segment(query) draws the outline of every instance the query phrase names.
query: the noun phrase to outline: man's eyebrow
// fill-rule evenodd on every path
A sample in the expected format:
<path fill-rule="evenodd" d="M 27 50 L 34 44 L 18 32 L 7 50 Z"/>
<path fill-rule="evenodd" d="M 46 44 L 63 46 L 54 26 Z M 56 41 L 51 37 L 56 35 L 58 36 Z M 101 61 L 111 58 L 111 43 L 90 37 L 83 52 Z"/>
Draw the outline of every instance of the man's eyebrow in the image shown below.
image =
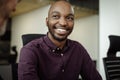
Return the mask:
<path fill-rule="evenodd" d="M 67 15 L 69 16 L 73 16 L 75 15 L 71 13 L 69 14 Z"/>
<path fill-rule="evenodd" d="M 56 14 L 61 14 L 57 11 L 53 11 L 52 13 L 51 11 L 51 14 L 58 13 Z"/>

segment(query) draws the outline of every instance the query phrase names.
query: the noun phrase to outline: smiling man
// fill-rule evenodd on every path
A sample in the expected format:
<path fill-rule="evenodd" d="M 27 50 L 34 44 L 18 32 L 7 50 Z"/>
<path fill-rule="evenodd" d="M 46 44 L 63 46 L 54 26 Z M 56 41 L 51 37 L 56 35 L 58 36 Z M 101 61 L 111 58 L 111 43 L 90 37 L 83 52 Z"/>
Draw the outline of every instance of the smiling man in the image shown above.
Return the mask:
<path fill-rule="evenodd" d="M 47 35 L 38 39 L 34 40 L 26 45 L 21 49 L 20 58 L 18 68 L 18 76 L 19 80 L 78 80 L 80 75 L 82 76 L 83 80 L 102 80 L 102 79 L 96 68 L 94 63 L 88 54 L 85 48 L 79 43 L 75 41 L 71 40 L 67 38 L 69 36 L 73 29 L 74 25 L 74 11 L 70 4 L 66 1 L 58 1 L 51 5 L 51 6 L 49 10 L 48 16 L 46 19 L 46 24 L 48 27 L 48 31 Z"/>

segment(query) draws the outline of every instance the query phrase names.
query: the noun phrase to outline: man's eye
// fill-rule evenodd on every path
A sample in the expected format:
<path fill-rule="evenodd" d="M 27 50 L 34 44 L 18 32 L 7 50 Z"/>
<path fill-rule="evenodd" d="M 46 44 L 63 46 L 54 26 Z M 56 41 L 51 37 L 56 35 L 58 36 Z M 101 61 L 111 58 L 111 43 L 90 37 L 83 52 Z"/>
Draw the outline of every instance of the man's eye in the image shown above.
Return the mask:
<path fill-rule="evenodd" d="M 54 15 L 52 16 L 54 19 L 58 19 L 60 17 L 58 15 Z"/>
<path fill-rule="evenodd" d="M 72 17 L 67 17 L 67 20 L 72 21 L 75 19 Z"/>

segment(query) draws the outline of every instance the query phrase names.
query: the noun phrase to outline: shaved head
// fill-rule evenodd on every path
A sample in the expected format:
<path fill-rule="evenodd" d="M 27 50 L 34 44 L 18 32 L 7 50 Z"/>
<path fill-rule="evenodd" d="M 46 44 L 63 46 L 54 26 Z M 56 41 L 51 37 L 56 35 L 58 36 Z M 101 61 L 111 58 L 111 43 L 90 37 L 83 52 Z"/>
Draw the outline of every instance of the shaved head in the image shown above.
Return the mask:
<path fill-rule="evenodd" d="M 71 11 L 72 14 L 74 14 L 74 10 L 70 3 L 68 1 L 62 0 L 58 0 L 60 1 L 55 2 L 52 4 L 51 4 L 48 14 L 49 15 L 54 8 L 59 7 L 63 7 L 64 11 L 66 7 L 69 7 Z"/>

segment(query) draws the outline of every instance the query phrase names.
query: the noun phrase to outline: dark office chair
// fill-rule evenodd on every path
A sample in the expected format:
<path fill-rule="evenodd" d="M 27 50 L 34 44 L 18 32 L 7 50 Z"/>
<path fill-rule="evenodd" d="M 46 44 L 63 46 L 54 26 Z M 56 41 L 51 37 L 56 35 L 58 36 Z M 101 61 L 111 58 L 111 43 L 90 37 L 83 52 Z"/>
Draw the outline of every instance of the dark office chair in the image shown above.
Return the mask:
<path fill-rule="evenodd" d="M 39 38 L 43 36 L 45 36 L 45 34 L 25 34 L 21 36 L 23 37 L 22 38 L 23 46 L 27 44 L 29 42 L 35 39 Z M 11 65 L 12 67 L 12 76 L 13 80 L 18 80 L 18 72 L 17 74 L 18 70 L 17 72 L 18 68 L 18 63 L 13 64 Z M 13 49 L 14 51 L 14 48 Z"/>
<path fill-rule="evenodd" d="M 110 46 L 107 53 L 107 57 L 104 57 L 103 60 L 105 70 L 106 78 L 108 80 L 120 80 L 120 57 L 116 56 L 116 54 L 119 50 L 120 52 L 120 36 L 110 35 L 109 38 L 110 42 Z"/>
<path fill-rule="evenodd" d="M 24 45 L 25 45 L 29 42 L 35 39 L 45 36 L 45 34 L 26 34 L 22 35 L 23 46 Z"/>

